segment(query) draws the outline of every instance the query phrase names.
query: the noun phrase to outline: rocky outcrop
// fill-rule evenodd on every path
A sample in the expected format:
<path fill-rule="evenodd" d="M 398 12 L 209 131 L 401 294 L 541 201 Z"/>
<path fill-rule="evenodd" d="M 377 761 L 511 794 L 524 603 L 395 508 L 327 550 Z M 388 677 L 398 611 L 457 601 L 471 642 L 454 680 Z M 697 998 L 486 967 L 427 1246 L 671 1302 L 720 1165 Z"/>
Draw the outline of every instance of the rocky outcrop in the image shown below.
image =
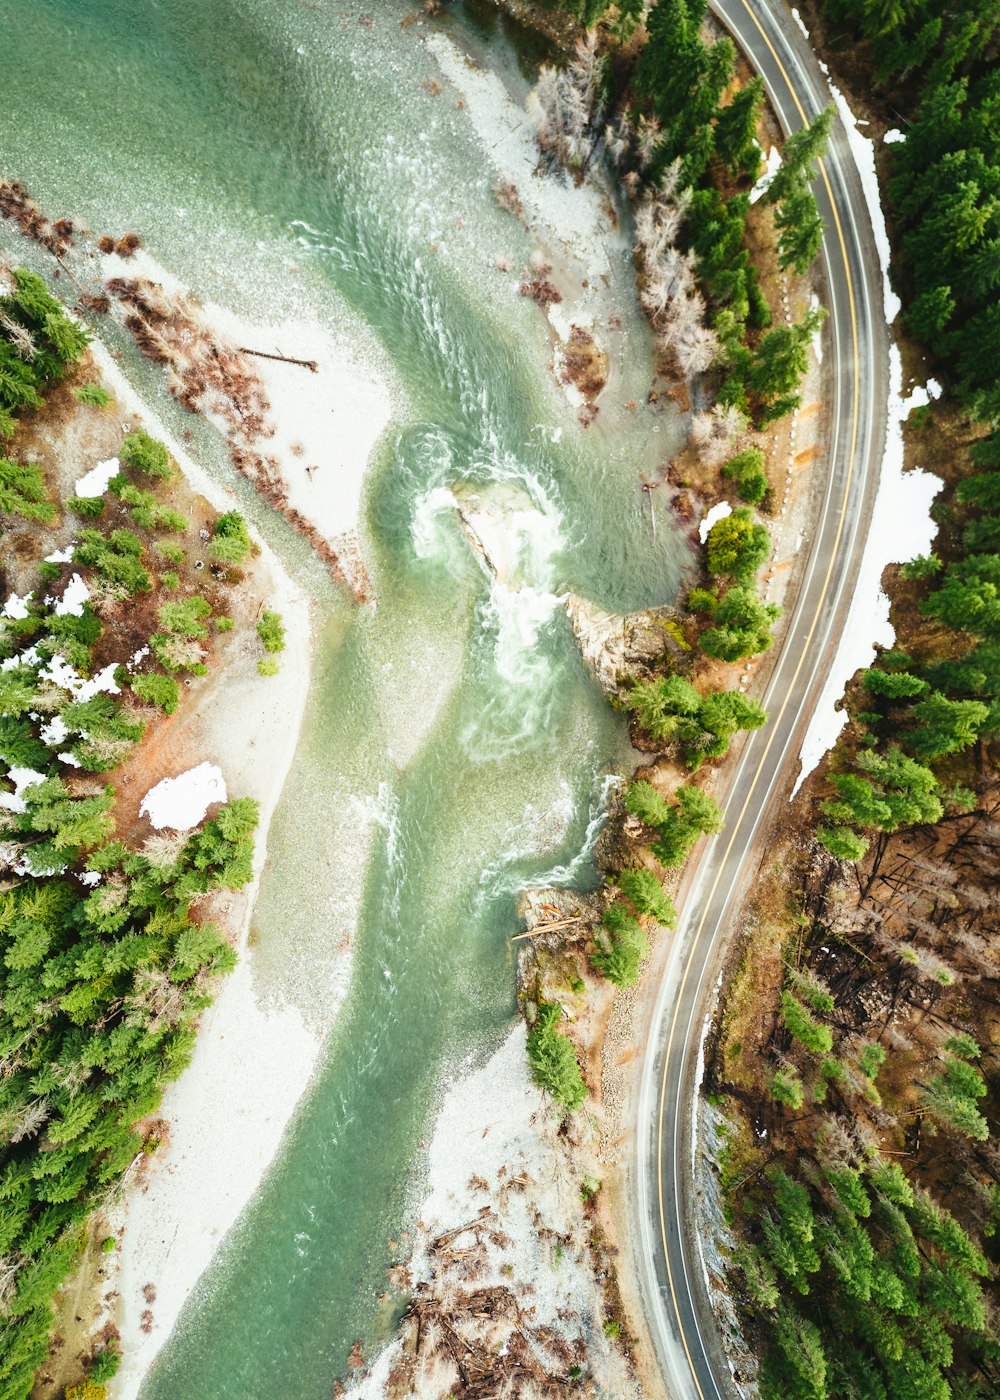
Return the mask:
<path fill-rule="evenodd" d="M 679 625 L 680 615 L 672 607 L 661 607 L 622 615 L 605 612 L 586 599 L 571 594 L 566 597 L 564 606 L 573 628 L 585 665 L 608 696 L 620 696 L 628 680 L 647 678 L 652 670 L 668 655 L 681 656 L 685 650 L 670 629 L 670 624 Z"/>

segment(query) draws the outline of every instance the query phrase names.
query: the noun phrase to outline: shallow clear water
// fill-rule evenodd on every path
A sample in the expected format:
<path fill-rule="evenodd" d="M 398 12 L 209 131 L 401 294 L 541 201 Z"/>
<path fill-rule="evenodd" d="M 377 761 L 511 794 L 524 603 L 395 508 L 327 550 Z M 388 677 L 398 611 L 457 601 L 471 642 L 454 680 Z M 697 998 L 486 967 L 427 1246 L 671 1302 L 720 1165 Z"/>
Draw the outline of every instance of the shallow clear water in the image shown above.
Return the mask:
<path fill-rule="evenodd" d="M 328 1035 L 317 1073 L 265 1182 L 194 1295 L 142 1391 L 147 1400 L 321 1400 L 358 1336 L 369 1350 L 386 1326 L 385 1267 L 404 1250 L 435 1093 L 463 1058 L 494 1046 L 514 1017 L 510 942 L 518 889 L 551 878 L 585 884 L 605 773 L 629 765 L 625 729 L 585 676 L 557 595 L 569 588 L 619 610 L 671 599 L 685 550 L 664 521 L 654 547 L 638 485 L 667 446 L 644 411 L 624 411 L 625 386 L 585 434 L 543 370 L 548 351 L 545 321 L 493 266 L 498 251 L 526 262 L 531 236 L 492 199 L 495 178 L 451 89 L 434 98 L 421 86 L 438 72 L 416 26 L 400 29 L 405 5 L 228 0 L 8 0 L 4 14 L 5 108 L 26 115 L 0 132 L 0 170 L 24 178 L 45 208 L 114 232 L 137 227 L 157 259 L 204 297 L 269 320 L 304 311 L 358 339 L 397 387 L 401 414 L 378 450 L 365 516 L 378 610 L 357 612 L 329 586 L 303 546 L 234 479 L 216 440 L 167 401 L 153 371 L 122 345 L 125 369 L 173 426 L 194 428 L 194 450 L 241 493 L 248 510 L 315 597 L 320 635 L 304 737 L 276 820 L 255 929 L 255 964 L 261 994 L 288 996 Z M 485 577 L 457 527 L 451 489 L 502 482 L 521 488 L 521 588 L 506 588 Z M 459 41 L 479 44 L 516 94 L 523 93 L 531 57 L 514 53 L 500 30 L 454 12 L 446 28 Z M 648 345 L 635 306 L 624 302 L 625 378 L 641 396 L 649 377 Z M 353 939 L 353 979 L 338 1016 L 346 958 Z"/>

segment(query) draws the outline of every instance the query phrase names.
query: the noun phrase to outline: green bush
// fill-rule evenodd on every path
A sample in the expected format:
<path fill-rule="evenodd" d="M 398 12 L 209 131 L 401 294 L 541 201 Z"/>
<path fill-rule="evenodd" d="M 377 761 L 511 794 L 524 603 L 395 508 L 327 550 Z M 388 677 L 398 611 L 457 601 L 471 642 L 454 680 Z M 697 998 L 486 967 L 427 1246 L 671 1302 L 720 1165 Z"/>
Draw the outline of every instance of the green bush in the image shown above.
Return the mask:
<path fill-rule="evenodd" d="M 154 439 L 142 430 L 126 434 L 119 449 L 119 458 L 126 466 L 150 476 L 165 479 L 173 475 L 173 468 L 168 450 L 165 445 Z"/>
<path fill-rule="evenodd" d="M 715 522 L 707 536 L 707 568 L 712 575 L 730 577 L 741 583 L 750 583 L 769 556 L 771 545 L 769 533 L 763 525 L 755 523 L 752 512 L 747 507 L 741 507 Z"/>
<path fill-rule="evenodd" d="M 816 830 L 816 839 L 837 859 L 855 862 L 862 859 L 867 851 L 869 843 L 867 839 L 846 827 L 833 827 L 821 824 Z"/>
<path fill-rule="evenodd" d="M 717 607 L 713 620 L 715 624 L 701 635 L 701 646 L 706 654 L 717 659 L 729 662 L 756 655 L 768 649 L 772 642 L 771 627 L 780 615 L 780 608 L 776 605 L 764 603 L 758 596 L 753 587 L 737 585 L 728 590 Z"/>
<path fill-rule="evenodd" d="M 769 1088 L 771 1096 L 778 1102 L 794 1110 L 800 1109 L 804 1102 L 804 1090 L 801 1082 L 793 1068 L 777 1070 L 771 1079 Z"/>
<path fill-rule="evenodd" d="M 83 404 L 103 409 L 110 406 L 114 401 L 113 397 L 109 391 L 95 381 L 74 387 L 72 392 L 77 401 Z"/>
<path fill-rule="evenodd" d="M 641 726 L 656 739 L 680 744 L 686 764 L 696 770 L 706 758 L 720 757 L 727 752 L 731 738 L 737 731 L 758 729 L 766 722 L 767 714 L 759 703 L 734 691 L 710 692 L 703 697 L 692 684 L 681 676 L 667 676 L 655 681 L 636 684 L 625 699 L 626 706 L 634 712 Z"/>
<path fill-rule="evenodd" d="M 557 1003 L 538 1002 L 536 1020 L 528 1034 L 527 1051 L 530 1069 L 537 1084 L 551 1094 L 554 1099 L 569 1111 L 575 1111 L 587 1096 L 586 1086 L 572 1043 L 556 1029 L 563 1013 Z"/>
<path fill-rule="evenodd" d="M 280 653 L 285 647 L 285 628 L 280 614 L 276 612 L 265 609 L 256 626 L 257 633 L 267 653 Z"/>
<path fill-rule="evenodd" d="M 153 553 L 166 562 L 178 566 L 184 563 L 185 557 L 185 551 L 181 546 L 171 541 L 158 541 L 153 544 Z"/>
<path fill-rule="evenodd" d="M 751 446 L 731 458 L 722 468 L 722 474 L 733 479 L 736 484 L 741 499 L 751 505 L 759 505 L 768 491 L 769 484 L 765 468 L 765 455 L 759 448 Z"/>
<path fill-rule="evenodd" d="M 688 608 L 692 613 L 706 615 L 710 617 L 714 616 L 718 606 L 718 600 L 715 594 L 708 590 L 696 587 L 689 592 L 687 603 Z"/>
<path fill-rule="evenodd" d="M 91 566 L 111 585 L 131 596 L 138 592 L 149 592 L 152 586 L 149 575 L 141 563 L 143 548 L 141 542 L 133 532 L 122 529 L 113 530 L 106 539 L 98 530 L 83 530 L 74 550 L 73 559 L 75 563 Z"/>
<path fill-rule="evenodd" d="M 252 543 L 245 519 L 236 510 L 221 515 L 215 525 L 213 539 L 209 542 L 208 553 L 216 563 L 238 566 L 244 563 L 252 548 Z"/>
<path fill-rule="evenodd" d="M 0 514 L 17 515 L 27 520 L 49 524 L 55 520 L 56 511 L 55 505 L 47 499 L 44 477 L 39 467 L 32 463 L 21 464 L 0 455 Z"/>
<path fill-rule="evenodd" d="M 629 913 L 624 902 L 616 902 L 606 910 L 602 920 L 603 930 L 591 950 L 591 959 L 594 965 L 608 980 L 621 987 L 631 987 L 637 980 L 639 967 L 647 951 L 647 942 L 641 926 Z"/>
<path fill-rule="evenodd" d="M 131 682 L 132 690 L 139 699 L 158 706 L 167 715 L 173 714 L 178 707 L 180 696 L 180 689 L 177 682 L 172 677 L 156 673 L 143 673 L 132 677 Z"/>
<path fill-rule="evenodd" d="M 828 1028 L 816 1021 L 792 993 L 786 989 L 781 995 L 781 1016 L 785 1027 L 791 1036 L 813 1054 L 828 1055 L 832 1049 L 832 1034 Z"/>
<path fill-rule="evenodd" d="M 622 871 L 617 878 L 618 887 L 640 914 L 645 914 L 653 918 L 662 926 L 671 928 L 676 924 L 677 914 L 673 904 L 656 875 L 646 867 Z"/>
<path fill-rule="evenodd" d="M 103 514 L 105 506 L 105 499 L 103 495 L 92 497 L 72 497 L 65 502 L 66 506 L 76 514 L 84 518 L 98 518 Z"/>
<path fill-rule="evenodd" d="M 280 669 L 278 662 L 271 656 L 267 656 L 258 659 L 257 664 L 258 673 L 263 677 L 272 677 L 278 674 Z"/>

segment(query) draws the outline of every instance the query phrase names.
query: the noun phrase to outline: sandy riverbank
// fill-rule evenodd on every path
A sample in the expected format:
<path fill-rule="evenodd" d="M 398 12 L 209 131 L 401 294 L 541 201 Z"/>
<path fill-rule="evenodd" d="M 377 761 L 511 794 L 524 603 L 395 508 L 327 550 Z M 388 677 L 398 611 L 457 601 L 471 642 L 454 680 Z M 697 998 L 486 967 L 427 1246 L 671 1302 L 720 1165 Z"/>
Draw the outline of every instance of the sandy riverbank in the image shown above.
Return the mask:
<path fill-rule="evenodd" d="M 361 506 L 365 480 L 375 448 L 395 414 L 400 395 L 370 344 L 362 346 L 330 331 L 317 320 L 299 317 L 275 321 L 247 317 L 216 303 L 193 302 L 188 289 L 147 251 L 141 250 L 127 259 L 111 253 L 100 260 L 103 281 L 146 279 L 177 299 L 221 347 L 263 352 L 242 357 L 247 369 L 257 376 L 268 404 L 261 432 L 245 430 L 231 410 L 225 416 L 206 402 L 206 414 L 234 449 L 259 453 L 276 473 L 287 500 L 284 513 L 305 519 L 332 549 L 355 591 L 365 575 L 361 525 Z M 185 338 L 181 335 L 174 347 L 183 358 Z"/>
<path fill-rule="evenodd" d="M 105 1270 L 104 1309 L 94 1328 L 112 1316 L 121 1330 L 125 1362 L 112 1387 L 115 1397 L 133 1397 L 198 1278 L 262 1178 L 315 1063 L 320 1041 L 290 1005 L 269 1004 L 256 983 L 254 954 L 247 942 L 253 907 L 265 861 L 268 830 L 296 749 L 310 680 L 310 621 L 308 600 L 264 544 L 240 594 L 241 622 L 175 733 L 163 764 L 174 773 L 206 759 L 221 768 L 230 796 L 251 796 L 261 804 L 253 881 L 247 889 L 224 897 L 218 908 L 237 943 L 241 960 L 203 1019 L 191 1066 L 167 1091 L 159 1116 L 170 1126 L 167 1139 L 106 1223 L 121 1241 Z M 97 341 L 92 348 L 95 362 L 135 428 L 140 421 L 169 447 L 192 486 L 220 510 L 232 508 L 236 501 L 201 469 L 145 407 L 106 349 Z M 257 672 L 252 625 L 257 609 L 264 603 L 283 614 L 287 641 L 278 676 L 263 678 Z M 143 1291 L 151 1282 L 156 1300 L 150 1305 Z"/>
<path fill-rule="evenodd" d="M 599 1394 L 639 1400 L 639 1389 L 618 1346 L 604 1331 L 602 1298 L 588 1242 L 591 1226 L 580 1195 L 591 1154 L 577 1136 L 590 1130 L 582 1116 L 566 1137 L 558 1135 L 560 1116 L 548 1098 L 531 1082 L 527 1065 L 524 1025 L 518 1024 L 484 1066 L 464 1069 L 447 1082 L 426 1159 L 427 1189 L 420 1207 L 413 1255 L 398 1285 L 416 1291 L 417 1304 L 427 1312 L 419 1329 L 412 1319 L 376 1359 L 369 1374 L 348 1391 L 351 1400 L 381 1400 L 388 1394 L 438 1400 L 459 1383 L 446 1330 L 452 1324 L 472 1350 L 464 1355 L 466 1366 L 490 1365 L 500 1391 L 507 1366 L 516 1364 L 521 1386 L 537 1365 L 540 1381 L 578 1368 Z M 548 1393 L 528 1383 L 518 1394 Z"/>

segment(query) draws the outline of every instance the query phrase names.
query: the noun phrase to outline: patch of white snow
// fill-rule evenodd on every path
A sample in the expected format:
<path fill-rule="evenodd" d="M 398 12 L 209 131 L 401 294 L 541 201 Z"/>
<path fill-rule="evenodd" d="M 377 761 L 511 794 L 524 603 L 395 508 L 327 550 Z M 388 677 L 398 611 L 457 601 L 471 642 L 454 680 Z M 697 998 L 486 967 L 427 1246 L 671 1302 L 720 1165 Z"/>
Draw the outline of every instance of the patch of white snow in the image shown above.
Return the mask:
<path fill-rule="evenodd" d="M 907 141 L 906 135 L 897 129 L 891 129 L 884 134 L 883 141 L 887 144 L 894 144 Z"/>
<path fill-rule="evenodd" d="M 831 82 L 830 89 L 844 125 L 849 144 L 860 176 L 863 193 L 868 210 L 883 278 L 883 293 L 886 322 L 891 325 L 901 309 L 901 301 L 891 287 L 889 277 L 891 250 L 881 200 L 881 193 L 877 175 L 873 141 L 863 136 L 858 129 L 858 123 L 842 93 Z"/>
<path fill-rule="evenodd" d="M 42 726 L 39 732 L 41 740 L 48 745 L 53 746 L 61 743 L 68 737 L 70 732 L 61 715 L 56 714 L 49 722 Z"/>
<path fill-rule="evenodd" d="M 33 596 L 33 592 L 29 592 L 22 597 L 12 592 L 4 605 L 2 616 L 16 620 L 24 620 L 29 614 L 28 604 Z"/>
<path fill-rule="evenodd" d="M 719 520 L 729 516 L 732 512 L 732 508 L 726 500 L 710 508 L 699 526 L 699 537 L 702 543 L 705 543 L 712 526 Z"/>
<path fill-rule="evenodd" d="M 26 802 L 23 796 L 24 791 L 38 783 L 45 781 L 46 775 L 28 767 L 14 765 L 9 768 L 7 777 L 14 783 L 14 793 L 0 792 L 0 807 L 15 813 L 22 813 L 26 811 Z"/>
<path fill-rule="evenodd" d="M 930 516 L 930 506 L 942 486 L 939 478 L 921 469 L 903 471 L 904 454 L 902 426 L 912 409 L 927 402 L 927 392 L 918 387 L 905 400 L 902 395 L 902 366 L 899 348 L 890 346 L 889 414 L 885 453 L 866 547 L 846 623 L 827 682 L 814 709 L 800 751 L 801 769 L 791 796 L 835 742 L 847 721 L 847 713 L 836 708 L 847 683 L 858 669 L 871 665 L 876 656 L 875 643 L 891 648 L 896 636 L 889 619 L 889 600 L 881 587 L 881 575 L 888 564 L 902 562 L 929 551 L 938 528 Z"/>
<path fill-rule="evenodd" d="M 209 806 L 217 802 L 225 802 L 227 798 L 226 786 L 221 770 L 214 764 L 204 762 L 173 778 L 164 778 L 145 794 L 139 809 L 140 815 L 146 815 L 154 828 L 159 829 L 166 827 L 177 830 L 189 830 L 198 825 L 204 818 Z"/>
<path fill-rule="evenodd" d="M 105 494 L 111 481 L 120 471 L 120 460 L 116 457 L 100 462 L 76 482 L 75 492 L 77 498 L 95 498 Z"/>
<path fill-rule="evenodd" d="M 749 197 L 751 203 L 756 203 L 765 193 L 775 176 L 782 162 L 781 156 L 776 147 L 772 145 L 766 159 L 765 167 L 752 189 Z"/>
<path fill-rule="evenodd" d="M 74 573 L 68 583 L 61 599 L 56 603 L 54 611 L 57 616 L 70 615 L 79 616 L 83 614 L 84 604 L 91 595 L 85 582 L 78 573 Z"/>

